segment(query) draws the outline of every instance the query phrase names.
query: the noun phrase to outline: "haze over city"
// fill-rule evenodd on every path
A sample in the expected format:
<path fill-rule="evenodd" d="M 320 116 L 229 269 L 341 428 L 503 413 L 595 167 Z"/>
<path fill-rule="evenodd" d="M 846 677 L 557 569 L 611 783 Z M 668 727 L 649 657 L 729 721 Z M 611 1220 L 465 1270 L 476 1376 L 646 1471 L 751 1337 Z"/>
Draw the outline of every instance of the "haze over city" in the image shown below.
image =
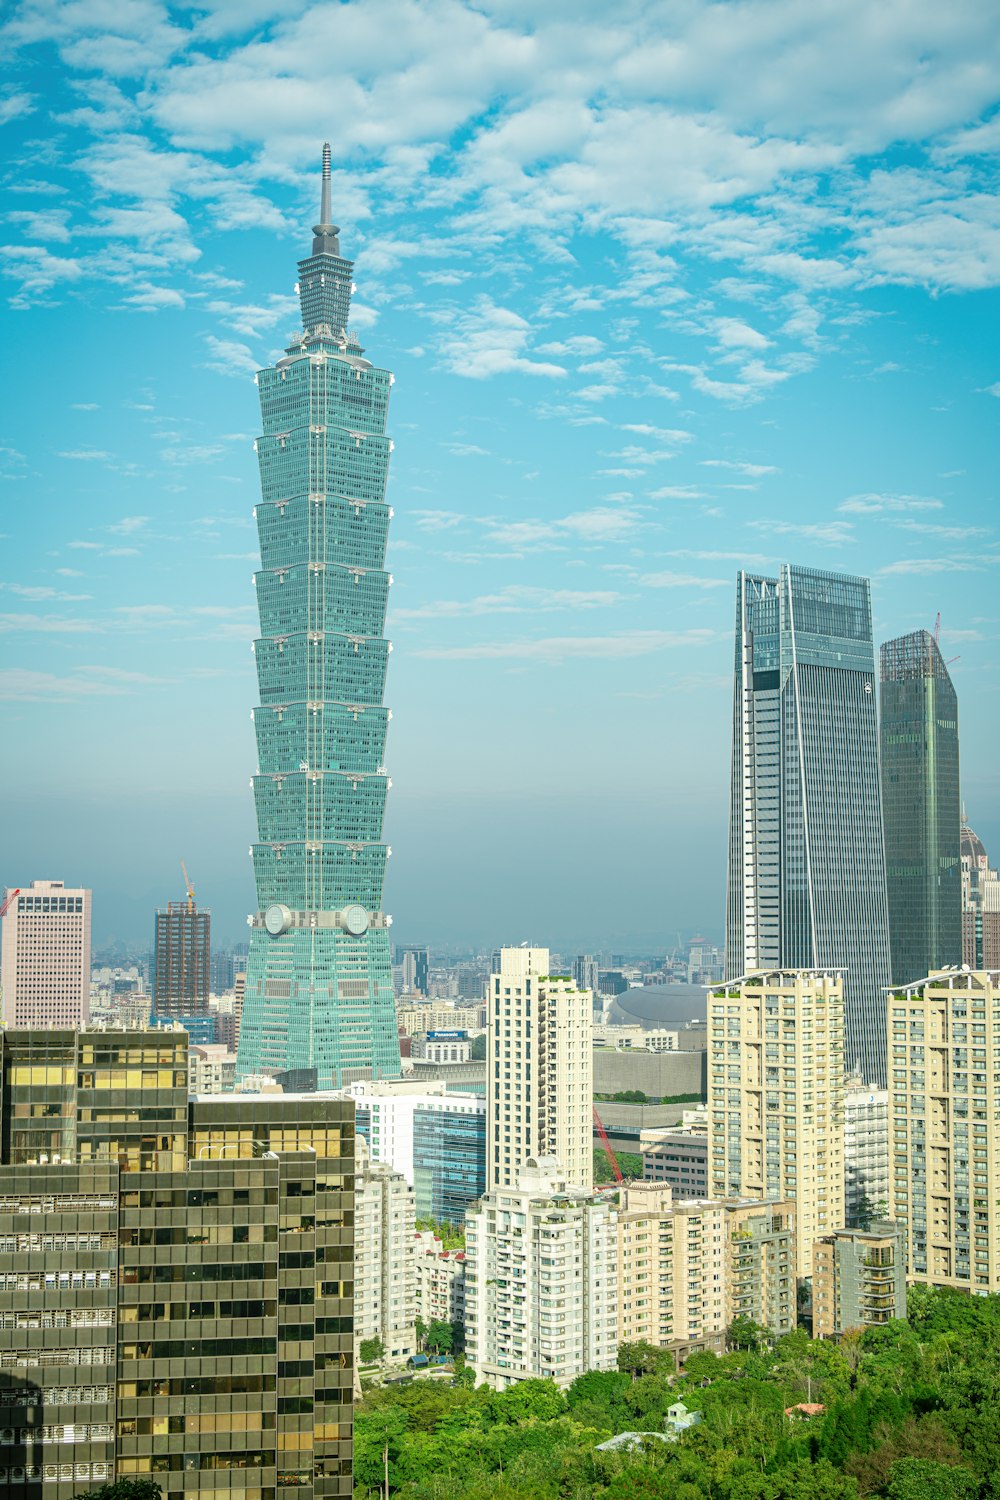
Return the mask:
<path fill-rule="evenodd" d="M 935 623 L 960 697 L 963 797 L 986 846 L 997 847 L 996 565 L 997 289 L 1000 255 L 994 186 L 1000 19 L 988 6 L 712 5 L 606 7 L 381 3 L 271 6 L 22 5 L 4 24 L 7 217 L 0 259 L 9 305 L 5 343 L 3 657 L 6 882 L 51 876 L 94 887 L 94 937 L 149 941 L 153 906 L 183 895 L 182 856 L 221 938 L 242 939 L 254 898 L 251 872 L 255 605 L 257 369 L 275 361 L 298 322 L 293 273 L 315 219 L 320 142 L 333 143 L 333 213 L 358 279 L 352 322 L 373 363 L 393 370 L 390 559 L 389 867 L 385 904 L 402 939 L 454 944 L 529 938 L 571 948 L 669 945 L 679 931 L 722 937 L 736 570 L 794 562 L 873 578 L 876 641 Z"/>

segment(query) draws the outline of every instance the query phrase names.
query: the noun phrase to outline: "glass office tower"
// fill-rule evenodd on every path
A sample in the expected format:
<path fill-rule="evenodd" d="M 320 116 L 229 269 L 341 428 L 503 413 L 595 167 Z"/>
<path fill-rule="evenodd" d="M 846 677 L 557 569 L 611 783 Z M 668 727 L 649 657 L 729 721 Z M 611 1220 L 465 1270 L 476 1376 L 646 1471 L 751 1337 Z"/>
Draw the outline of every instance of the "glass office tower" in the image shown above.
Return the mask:
<path fill-rule="evenodd" d="M 870 585 L 867 579 L 782 565 L 778 579 L 740 573 L 738 583 L 730 837 L 727 891 L 726 974 L 732 980 L 754 969 L 845 968 L 845 1061 L 871 1085 L 884 1086 L 886 1065 L 884 986 L 891 982 Z"/>
<path fill-rule="evenodd" d="M 383 636 L 389 576 L 383 567 L 390 511 L 384 499 L 391 443 L 384 433 L 392 374 L 371 365 L 348 326 L 353 264 L 340 256 L 338 229 L 331 221 L 329 147 L 324 147 L 321 221 L 314 229 L 311 255 L 298 264 L 303 327 L 281 360 L 258 375 L 263 432 L 257 444 L 262 498 L 255 510 L 263 564 L 255 579 L 262 634 L 254 645 L 261 703 L 253 712 L 260 769 L 252 781 L 259 829 L 253 855 L 258 904 L 252 927 L 238 1054 L 237 1076 L 306 1067 L 316 1068 L 319 1088 L 399 1074 L 399 1051 L 382 884 L 387 853 L 381 828 L 388 781 L 383 763 L 388 712 L 382 702 L 389 645 Z"/>
<path fill-rule="evenodd" d="M 934 636 L 925 629 L 882 644 L 880 655 L 881 699 L 881 753 L 893 983 L 904 985 L 924 978 L 935 970 L 962 963 L 959 749 L 957 696 Z"/>

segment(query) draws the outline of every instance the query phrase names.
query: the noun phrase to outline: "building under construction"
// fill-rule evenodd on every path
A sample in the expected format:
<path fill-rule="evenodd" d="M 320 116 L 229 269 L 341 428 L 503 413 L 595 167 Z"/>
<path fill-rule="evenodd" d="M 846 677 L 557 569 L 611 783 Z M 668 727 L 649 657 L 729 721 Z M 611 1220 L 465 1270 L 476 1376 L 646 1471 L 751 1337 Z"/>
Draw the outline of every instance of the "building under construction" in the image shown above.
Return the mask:
<path fill-rule="evenodd" d="M 211 975 L 210 911 L 198 909 L 190 891 L 187 901 L 168 903 L 167 908 L 156 911 L 153 977 L 153 1012 L 158 1021 L 207 1015 Z"/>

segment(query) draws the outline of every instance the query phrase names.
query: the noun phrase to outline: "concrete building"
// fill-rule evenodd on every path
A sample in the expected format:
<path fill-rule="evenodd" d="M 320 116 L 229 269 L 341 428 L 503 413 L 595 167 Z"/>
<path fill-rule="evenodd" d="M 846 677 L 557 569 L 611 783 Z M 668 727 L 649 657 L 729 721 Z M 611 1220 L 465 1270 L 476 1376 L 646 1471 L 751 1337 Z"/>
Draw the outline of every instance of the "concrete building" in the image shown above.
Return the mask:
<path fill-rule="evenodd" d="M 889 1211 L 890 1195 L 889 1150 L 889 1090 L 866 1088 L 859 1075 L 850 1075 L 846 1081 L 844 1103 L 845 1224 L 857 1226 L 866 1209 L 878 1216 L 884 1216 Z"/>
<path fill-rule="evenodd" d="M 401 1030 L 408 1035 L 422 1034 L 432 1030 L 458 1030 L 472 1032 L 481 1030 L 481 1006 L 459 1006 L 446 1000 L 428 999 L 412 993 L 401 996 L 396 1007 L 397 1022 Z"/>
<path fill-rule="evenodd" d="M 709 1193 L 708 1175 L 708 1141 L 706 1132 L 678 1130 L 666 1133 L 643 1151 L 643 1177 L 645 1181 L 668 1185 L 678 1199 L 706 1199 Z"/>
<path fill-rule="evenodd" d="M 403 993 L 417 993 L 427 996 L 429 987 L 429 959 L 427 947 L 407 947 L 402 950 L 400 961 Z"/>
<path fill-rule="evenodd" d="M 492 975 L 487 1043 L 487 1185 L 491 1188 L 516 1184 L 527 1159 L 555 1158 L 570 1183 L 589 1190 L 593 1179 L 592 1136 L 592 996 L 564 976 L 549 976 L 550 958 L 547 948 L 502 948 L 499 970 Z"/>
<path fill-rule="evenodd" d="M 211 914 L 206 910 L 199 910 L 191 896 L 184 902 L 168 902 L 167 907 L 156 912 L 152 988 L 154 1017 L 159 1022 L 206 1016 L 211 988 Z"/>
<path fill-rule="evenodd" d="M 411 1056 L 430 1062 L 439 1063 L 465 1063 L 471 1059 L 472 1043 L 465 1033 L 457 1030 L 448 1031 L 431 1031 L 413 1037 Z"/>
<path fill-rule="evenodd" d="M 702 1030 L 699 1050 L 671 1050 L 655 1051 L 633 1048 L 619 1050 L 606 1047 L 594 1048 L 592 1060 L 594 1092 L 598 1095 L 609 1095 L 634 1090 L 645 1093 L 650 1100 L 673 1099 L 684 1096 L 705 1097 L 707 1072 L 705 1034 Z"/>
<path fill-rule="evenodd" d="M 387 1359 L 402 1361 L 417 1351 L 414 1263 L 416 1206 L 413 1190 L 404 1177 L 386 1164 L 370 1161 L 364 1141 L 358 1141 L 355 1186 L 354 1336 L 356 1360 L 360 1358 L 360 1345 L 365 1339 L 380 1339 Z"/>
<path fill-rule="evenodd" d="M 850 1329 L 877 1326 L 906 1316 L 906 1284 L 903 1227 L 891 1221 L 873 1223 L 868 1231 L 841 1229 L 818 1240 L 814 1247 L 812 1296 L 814 1337 L 835 1337 Z"/>
<path fill-rule="evenodd" d="M 1000 969 L 1000 881 L 997 870 L 993 868 L 982 842 L 969 825 L 963 808 L 960 838 L 962 925 L 962 963 L 974 971 Z"/>
<path fill-rule="evenodd" d="M 908 1280 L 980 1293 L 1000 1292 L 1000 1091 L 996 1060 L 1000 1053 L 1000 972 L 948 970 L 889 994 L 890 1104 L 892 1121 L 893 1217 L 905 1226 Z"/>
<path fill-rule="evenodd" d="M 67 887 L 63 882 L 43 880 L 10 894 L 1 925 L 2 957 L 3 1021 L 8 1028 L 85 1026 L 89 1020 L 91 973 L 91 916 L 92 894 L 89 889 Z"/>
<path fill-rule="evenodd" d="M 570 1184 L 554 1158 L 525 1162 L 518 1187 L 500 1186 L 487 1193 L 466 1216 L 466 1354 L 477 1379 L 501 1390 L 524 1379 L 551 1378 L 563 1389 L 584 1371 L 615 1369 L 617 1345 L 617 1284 L 615 1211 L 605 1199 Z"/>
<path fill-rule="evenodd" d="M 844 990 L 839 969 L 763 970 L 709 991 L 710 1054 L 709 1157 L 712 1197 L 734 1196 L 796 1201 L 798 1277 L 810 1277 L 813 1241 L 844 1225 Z"/>
<path fill-rule="evenodd" d="M 589 955 L 579 955 L 573 962 L 573 977 L 578 989 L 591 991 L 592 995 L 596 997 L 600 993 L 599 978 L 599 964 L 595 956 Z"/>
<path fill-rule="evenodd" d="M 189 1045 L 189 1093 L 205 1095 L 229 1093 L 233 1090 L 235 1081 L 236 1053 L 225 1046 L 218 1044 Z"/>
<path fill-rule="evenodd" d="M 415 1236 L 413 1263 L 416 1317 L 429 1324 L 436 1319 L 465 1326 L 465 1252 L 461 1250 L 445 1250 L 441 1240 L 430 1230 L 418 1232 Z"/>
<path fill-rule="evenodd" d="M 417 1216 L 461 1224 L 468 1205 L 478 1199 L 486 1187 L 486 1108 L 484 1099 L 472 1094 L 446 1092 L 444 1082 L 391 1082 L 354 1084 L 348 1092 L 355 1102 L 358 1135 L 367 1143 L 373 1161 L 384 1162 L 403 1175 L 415 1190 Z"/>
<path fill-rule="evenodd" d="M 351 1494 L 352 1383 L 353 1121 L 350 1106 L 328 1096 L 189 1099 L 185 1032 L 6 1031 L 0 1037 L 3 1163 L 0 1167 L 0 1363 L 6 1374 L 2 1493 L 44 1500 L 66 1500 L 113 1479 L 155 1478 L 168 1500 L 225 1494 L 259 1497 L 292 1488 L 304 1499 Z"/>
<path fill-rule="evenodd" d="M 795 1327 L 795 1211 L 793 1203 L 734 1200 L 676 1202 L 667 1185 L 641 1183 L 624 1188 L 617 1220 L 618 1254 L 618 1342 L 644 1341 L 673 1351 L 679 1361 L 703 1349 L 724 1349 L 727 1326 L 737 1317 L 751 1318 L 778 1336 Z"/>

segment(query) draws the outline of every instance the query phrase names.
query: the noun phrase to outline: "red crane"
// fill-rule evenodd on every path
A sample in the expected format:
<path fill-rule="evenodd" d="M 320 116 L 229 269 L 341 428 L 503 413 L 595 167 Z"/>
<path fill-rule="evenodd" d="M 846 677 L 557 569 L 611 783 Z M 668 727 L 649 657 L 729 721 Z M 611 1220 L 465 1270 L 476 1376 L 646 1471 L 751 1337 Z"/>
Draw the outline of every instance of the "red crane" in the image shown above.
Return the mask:
<path fill-rule="evenodd" d="M 20 888 L 6 890 L 2 904 L 0 904 L 0 919 L 5 915 L 11 903 L 20 893 Z"/>
<path fill-rule="evenodd" d="M 611 1146 L 607 1133 L 594 1105 L 593 1110 L 593 1120 L 617 1184 L 621 1185 L 624 1179 L 615 1155 Z"/>

